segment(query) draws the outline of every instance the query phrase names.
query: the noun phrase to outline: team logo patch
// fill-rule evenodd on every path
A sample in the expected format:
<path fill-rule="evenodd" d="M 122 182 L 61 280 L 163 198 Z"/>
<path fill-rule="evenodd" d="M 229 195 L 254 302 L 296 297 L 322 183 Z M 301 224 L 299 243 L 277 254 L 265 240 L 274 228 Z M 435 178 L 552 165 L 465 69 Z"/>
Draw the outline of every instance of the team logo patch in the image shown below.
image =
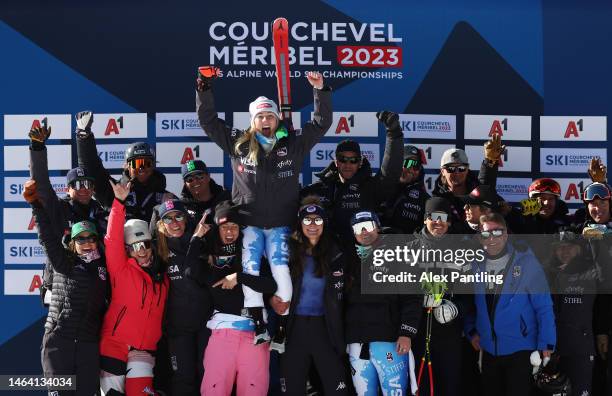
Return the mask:
<path fill-rule="evenodd" d="M 287 155 L 287 148 L 285 147 L 281 147 L 283 148 L 278 149 L 276 153 L 278 157 L 283 157 Z"/>
<path fill-rule="evenodd" d="M 393 357 L 393 356 L 392 352 L 388 352 L 387 351 L 386 356 L 387 361 L 392 362 L 394 360 Z"/>
<path fill-rule="evenodd" d="M 166 209 L 169 210 L 174 208 L 174 203 L 171 201 L 166 201 L 164 204 Z"/>
<path fill-rule="evenodd" d="M 415 189 L 414 189 L 410 191 L 409 192 L 408 196 L 415 199 L 419 198 L 420 194 L 420 191 Z"/>
<path fill-rule="evenodd" d="M 316 212 L 316 207 L 312 205 L 310 207 L 309 205 L 306 209 L 307 212 L 310 213 Z"/>
<path fill-rule="evenodd" d="M 351 184 L 350 183 L 349 190 L 353 191 L 357 191 L 358 189 L 358 185 L 356 184 Z"/>
<path fill-rule="evenodd" d="M 514 266 L 513 269 L 512 275 L 516 278 L 520 276 L 521 274 L 521 267 L 519 266 Z"/>
<path fill-rule="evenodd" d="M 343 274 L 343 270 L 337 270 L 339 271 L 335 271 L 331 274 L 334 276 L 342 276 Z"/>

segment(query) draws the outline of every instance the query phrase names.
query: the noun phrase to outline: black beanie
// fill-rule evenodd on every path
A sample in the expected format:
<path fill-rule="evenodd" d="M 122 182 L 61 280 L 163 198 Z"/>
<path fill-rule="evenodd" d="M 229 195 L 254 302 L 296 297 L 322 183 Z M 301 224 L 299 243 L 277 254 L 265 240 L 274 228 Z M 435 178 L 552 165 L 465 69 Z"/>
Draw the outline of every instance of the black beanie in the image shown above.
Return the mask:
<path fill-rule="evenodd" d="M 218 226 L 228 222 L 239 224 L 238 215 L 236 207 L 232 205 L 231 201 L 227 200 L 223 201 L 216 205 L 215 210 L 215 215 L 214 220 L 216 225 Z"/>
<path fill-rule="evenodd" d="M 358 156 L 361 156 L 361 152 L 359 143 L 353 140 L 344 140 L 337 144 L 337 146 L 335 152 L 337 154 L 340 152 L 354 152 L 358 154 Z"/>
<path fill-rule="evenodd" d="M 446 199 L 439 197 L 431 197 L 426 201 L 425 208 L 425 214 L 430 214 L 437 211 L 439 212 L 443 212 L 450 215 L 451 211 L 450 203 Z"/>

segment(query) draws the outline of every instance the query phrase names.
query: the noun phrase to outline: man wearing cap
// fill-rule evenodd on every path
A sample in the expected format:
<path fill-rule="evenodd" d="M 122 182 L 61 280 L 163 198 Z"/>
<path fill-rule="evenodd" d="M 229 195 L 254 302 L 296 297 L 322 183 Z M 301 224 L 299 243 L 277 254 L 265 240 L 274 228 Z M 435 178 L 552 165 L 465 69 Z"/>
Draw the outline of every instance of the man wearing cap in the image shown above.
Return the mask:
<path fill-rule="evenodd" d="M 421 159 L 421 153 L 418 148 L 412 145 L 404 145 L 404 159 L 402 167 L 402 172 L 394 193 L 386 203 L 383 212 L 383 224 L 387 225 L 406 234 L 411 234 L 419 229 L 423 227 L 425 201 L 431 196 L 427 193 L 424 181 L 424 173 Z"/>
<path fill-rule="evenodd" d="M 318 72 L 307 73 L 306 78 L 313 88 L 314 100 L 314 111 L 312 120 L 306 123 L 303 128 L 292 131 L 289 125 L 282 121 L 276 103 L 262 95 L 249 104 L 251 120 L 250 127 L 245 130 L 233 129 L 217 116 L 211 84 L 213 80 L 198 73 L 196 103 L 200 124 L 207 135 L 230 157 L 233 175 L 232 201 L 239 206 L 239 213 L 244 229 L 242 262 L 245 273 L 258 276 L 263 253 L 269 258 L 271 270 L 278 287 L 275 294 L 285 302 L 290 302 L 292 295 L 292 284 L 288 265 L 289 255 L 287 245 L 290 229 L 294 224 L 299 202 L 299 175 L 303 160 L 312 148 L 323 136 L 332 125 L 331 89 L 324 85 L 323 76 Z M 246 308 L 263 307 L 263 296 L 247 286 L 243 286 Z M 269 334 L 258 332 L 255 342 L 260 343 L 269 341 Z"/>
<path fill-rule="evenodd" d="M 97 201 L 92 199 L 94 188 L 94 178 L 87 169 L 79 167 L 70 170 L 67 175 L 68 195 L 62 199 L 58 197 L 50 181 L 49 175 L 46 142 L 51 133 L 51 127 L 40 126 L 29 131 L 30 145 L 30 177 L 34 180 L 36 192 L 40 201 L 51 219 L 50 224 L 53 228 L 56 235 L 60 236 L 69 235 L 72 225 L 81 221 L 88 220 L 95 224 L 99 235 L 105 233 L 108 214 Z M 46 291 L 51 289 L 53 270 L 47 262 L 43 274 L 43 284 L 41 288 L 41 297 L 45 297 Z"/>
<path fill-rule="evenodd" d="M 166 190 L 166 176 L 155 169 L 155 153 L 152 147 L 146 142 L 135 142 L 126 148 L 124 168 L 121 179 L 121 184 L 126 184 L 131 181 L 132 190 L 126 200 L 125 204 L 128 220 L 133 218 L 150 221 L 154 207 L 165 201 L 176 197 Z M 93 112 L 84 110 L 76 115 L 77 127 L 76 134 L 78 162 L 80 166 L 89 170 L 95 176 L 95 197 L 105 208 L 110 209 L 115 195 L 107 182 L 111 177 L 109 172 L 105 168 L 98 154 L 95 138 L 91 129 L 93 122 Z"/>
<path fill-rule="evenodd" d="M 205 212 L 208 211 L 208 223 L 212 223 L 214 216 L 214 208 L 219 202 L 231 199 L 230 193 L 212 179 L 204 162 L 200 160 L 191 160 L 182 165 L 182 177 L 184 182 L 184 186 L 181 193 L 181 199 L 186 208 L 188 214 L 195 222 L 199 222 Z"/>
<path fill-rule="evenodd" d="M 350 227 L 350 218 L 356 212 L 364 210 L 378 211 L 383 202 L 392 194 L 401 173 L 402 149 L 403 133 L 400 127 L 398 114 L 387 111 L 377 112 L 377 118 L 384 124 L 386 131 L 386 144 L 380 171 L 374 176 L 369 161 L 362 155 L 359 143 L 352 140 L 344 140 L 337 145 L 335 152 L 336 157 L 327 168 L 317 174 L 320 180 L 304 188 L 301 193 L 302 196 L 313 195 L 319 196 L 323 205 L 330 214 L 333 231 L 343 239 L 351 239 L 352 231 Z"/>
<path fill-rule="evenodd" d="M 505 149 L 501 142 L 499 135 L 495 134 L 484 146 L 485 158 L 482 163 L 478 174 L 469 170 L 469 160 L 464 150 L 459 148 L 454 148 L 446 150 L 441 157 L 440 168 L 440 174 L 436 180 L 432 195 L 446 198 L 451 204 L 451 214 L 454 224 L 459 224 L 463 222 L 465 215 L 463 208 L 464 205 L 460 197 L 469 193 L 477 186 L 482 184 L 491 186 L 495 189 L 499 161 Z"/>
<path fill-rule="evenodd" d="M 498 211 L 498 199 L 497 195 L 489 185 L 480 185 L 473 189 L 468 195 L 461 197 L 464 203 L 464 209 L 466 217 L 465 224 L 468 226 L 462 228 L 462 232 L 474 234 L 479 232 L 480 223 L 479 222 L 480 216 L 488 214 L 494 211 Z"/>

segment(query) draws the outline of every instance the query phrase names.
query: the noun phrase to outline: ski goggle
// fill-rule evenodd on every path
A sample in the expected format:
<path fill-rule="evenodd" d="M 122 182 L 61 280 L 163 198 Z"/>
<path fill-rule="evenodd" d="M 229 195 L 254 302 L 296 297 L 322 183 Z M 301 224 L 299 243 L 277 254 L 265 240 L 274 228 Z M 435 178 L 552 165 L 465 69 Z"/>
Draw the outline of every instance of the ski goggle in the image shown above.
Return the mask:
<path fill-rule="evenodd" d="M 466 171 L 467 171 L 468 167 L 463 165 L 459 166 L 445 166 L 443 167 L 447 172 L 452 173 L 462 173 Z"/>
<path fill-rule="evenodd" d="M 403 168 L 409 169 L 412 168 L 420 166 L 420 162 L 416 160 L 412 159 L 405 159 L 403 163 Z"/>
<path fill-rule="evenodd" d="M 561 189 L 559 184 L 555 180 L 548 178 L 540 179 L 533 182 L 530 186 L 528 190 L 530 199 L 536 194 L 549 193 L 557 196 L 561 196 Z"/>
<path fill-rule="evenodd" d="M 151 168 L 153 165 L 153 160 L 150 158 L 134 158 L 129 161 L 129 165 L 131 169 L 137 170 L 138 169 L 142 169 Z"/>
<path fill-rule="evenodd" d="M 200 174 L 196 174 L 188 177 L 185 179 L 185 182 L 190 184 L 197 180 L 200 181 L 205 179 L 206 175 L 207 174 L 201 173 Z"/>
<path fill-rule="evenodd" d="M 611 199 L 612 195 L 610 191 L 606 185 L 601 183 L 593 183 L 587 187 L 584 191 L 583 196 L 583 200 L 588 202 L 593 200 L 597 198 L 604 200 Z"/>
<path fill-rule="evenodd" d="M 355 224 L 352 226 L 354 234 L 357 235 L 361 234 L 364 228 L 366 232 L 373 232 L 376 228 L 376 224 L 372 221 L 366 221 Z"/>
<path fill-rule="evenodd" d="M 495 229 L 493 230 L 480 232 L 480 235 L 482 239 L 488 239 L 492 237 L 499 237 L 503 235 L 504 231 L 503 229 Z"/>
<path fill-rule="evenodd" d="M 323 218 L 319 217 L 314 218 L 306 217 L 302 219 L 302 223 L 307 226 L 312 224 L 314 222 L 315 225 L 319 226 L 323 224 L 324 222 Z"/>
<path fill-rule="evenodd" d="M 69 185 L 75 190 L 79 190 L 83 188 L 87 189 L 91 189 L 95 186 L 94 185 L 93 181 L 86 179 L 84 179 L 80 180 L 76 180 Z"/>
<path fill-rule="evenodd" d="M 182 222 L 185 218 L 186 217 L 182 214 L 177 214 L 177 215 L 173 217 L 169 216 L 166 216 L 162 218 L 163 223 L 167 224 L 168 225 L 172 223 L 173 222 Z"/>
<path fill-rule="evenodd" d="M 137 252 L 143 249 L 150 249 L 151 247 L 151 240 L 146 240 L 148 241 L 144 241 L 136 242 L 127 246 L 129 249 L 135 252 Z"/>
<path fill-rule="evenodd" d="M 78 236 L 73 239 L 74 240 L 76 244 L 81 245 L 88 243 L 93 243 L 97 242 L 97 237 L 94 235 L 90 235 L 88 236 Z"/>
<path fill-rule="evenodd" d="M 338 154 L 337 159 L 340 163 L 346 163 L 357 164 L 361 161 L 361 157 L 358 156 L 354 157 L 347 157 L 339 155 Z"/>
<path fill-rule="evenodd" d="M 447 222 L 448 218 L 448 214 L 444 212 L 433 212 L 429 214 L 428 213 L 427 218 L 434 222 L 436 221 Z"/>

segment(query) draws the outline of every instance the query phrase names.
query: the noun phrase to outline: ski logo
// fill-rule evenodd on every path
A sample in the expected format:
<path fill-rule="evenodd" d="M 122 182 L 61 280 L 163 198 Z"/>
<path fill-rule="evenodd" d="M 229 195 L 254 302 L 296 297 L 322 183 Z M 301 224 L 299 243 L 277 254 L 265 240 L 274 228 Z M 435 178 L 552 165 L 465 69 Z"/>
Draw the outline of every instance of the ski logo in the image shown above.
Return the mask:
<path fill-rule="evenodd" d="M 392 352 L 387 352 L 386 355 L 386 360 L 390 362 L 394 361 L 393 356 Z"/>
<path fill-rule="evenodd" d="M 282 157 L 287 156 L 287 148 L 285 147 L 281 147 L 283 148 L 278 149 L 276 153 L 278 155 L 276 156 Z"/>

